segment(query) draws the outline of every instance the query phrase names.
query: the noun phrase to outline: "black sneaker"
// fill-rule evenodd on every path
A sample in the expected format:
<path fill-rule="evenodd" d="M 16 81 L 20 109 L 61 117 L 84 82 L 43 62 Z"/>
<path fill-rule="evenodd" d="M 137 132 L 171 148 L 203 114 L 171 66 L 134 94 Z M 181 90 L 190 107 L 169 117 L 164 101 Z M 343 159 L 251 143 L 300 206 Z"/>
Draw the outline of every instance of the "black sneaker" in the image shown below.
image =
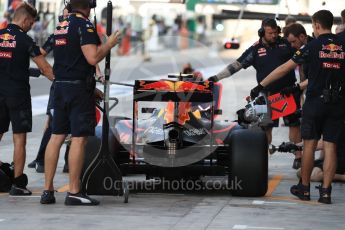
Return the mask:
<path fill-rule="evenodd" d="M 54 191 L 44 190 L 41 196 L 40 203 L 43 204 L 52 204 L 56 203 L 56 200 L 54 195 Z"/>
<path fill-rule="evenodd" d="M 39 173 L 44 173 L 44 164 L 43 164 L 39 162 L 37 162 L 36 165 L 36 172 Z"/>
<path fill-rule="evenodd" d="M 323 188 L 321 183 L 321 185 L 317 186 L 315 186 L 315 188 L 320 190 L 319 191 L 320 196 L 318 200 L 319 203 L 327 204 L 331 204 L 332 203 L 331 200 L 331 196 L 332 186 L 331 186 L 327 188 Z"/>
<path fill-rule="evenodd" d="M 36 166 L 36 162 L 38 161 L 34 160 L 26 166 L 29 168 L 35 168 Z"/>
<path fill-rule="evenodd" d="M 293 162 L 292 168 L 296 170 L 300 168 L 301 166 L 301 158 L 295 158 Z"/>
<path fill-rule="evenodd" d="M 82 194 L 81 192 L 74 194 L 68 192 L 65 199 L 65 205 L 71 206 L 76 205 L 92 206 L 99 205 L 100 202 L 92 198 L 91 198 L 85 194 Z"/>
<path fill-rule="evenodd" d="M 301 200 L 309 201 L 310 199 L 310 186 L 306 186 L 301 183 L 301 180 L 297 185 L 293 185 L 290 189 L 291 194 L 292 194 L 297 197 Z"/>
<path fill-rule="evenodd" d="M 9 193 L 12 196 L 28 196 L 32 194 L 32 192 L 25 187 L 18 187 L 18 186 L 13 184 Z"/>

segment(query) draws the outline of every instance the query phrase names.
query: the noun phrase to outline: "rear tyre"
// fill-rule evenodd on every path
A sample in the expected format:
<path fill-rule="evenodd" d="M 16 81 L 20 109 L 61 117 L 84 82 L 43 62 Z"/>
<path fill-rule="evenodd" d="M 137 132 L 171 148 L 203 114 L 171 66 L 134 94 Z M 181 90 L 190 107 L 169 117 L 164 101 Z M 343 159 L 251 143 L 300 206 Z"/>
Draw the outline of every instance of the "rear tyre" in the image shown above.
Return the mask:
<path fill-rule="evenodd" d="M 231 190 L 232 195 L 237 196 L 243 196 L 252 197 L 263 196 L 266 194 L 268 185 L 268 145 L 266 136 L 264 132 L 260 130 L 252 130 L 242 129 L 240 130 L 236 130 L 231 134 L 230 141 L 230 172 L 228 186 Z"/>

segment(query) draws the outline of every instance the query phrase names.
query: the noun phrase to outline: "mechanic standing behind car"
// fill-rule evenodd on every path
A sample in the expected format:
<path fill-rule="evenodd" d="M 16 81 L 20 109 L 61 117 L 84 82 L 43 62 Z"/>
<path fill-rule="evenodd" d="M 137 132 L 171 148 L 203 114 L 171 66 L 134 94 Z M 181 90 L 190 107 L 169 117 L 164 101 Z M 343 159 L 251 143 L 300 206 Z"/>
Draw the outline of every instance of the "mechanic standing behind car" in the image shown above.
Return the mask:
<path fill-rule="evenodd" d="M 245 69 L 252 65 L 256 70 L 256 76 L 257 82 L 262 81 L 269 73 L 292 57 L 294 52 L 289 43 L 284 39 L 279 36 L 280 28 L 274 19 L 270 18 L 267 18 L 262 21 L 262 25 L 258 32 L 260 39 L 249 48 L 234 62 L 229 65 L 222 71 L 208 79 L 210 81 L 217 81 L 231 76 L 243 68 Z M 288 116 L 284 117 L 284 122 L 286 126 L 289 126 L 289 137 L 291 142 L 298 143 L 301 141 L 300 134 L 300 123 L 297 114 L 293 114 Z M 295 85 L 296 79 L 294 71 L 289 71 L 282 79 L 266 88 L 270 95 L 280 92 L 283 88 Z M 265 128 L 268 141 L 270 144 L 272 140 L 272 128 L 279 126 L 279 120 L 275 120 L 273 125 Z M 300 154 L 296 154 L 296 159 L 301 158 Z"/>
<path fill-rule="evenodd" d="M 37 16 L 37 10 L 27 3 L 22 3 L 15 11 L 12 23 L 0 31 L 0 140 L 4 132 L 8 132 L 9 124 L 11 123 L 13 132 L 14 152 L 14 180 L 10 192 L 11 195 L 31 195 L 31 191 L 26 188 L 28 181 L 27 175 L 23 173 L 26 155 L 26 133 L 32 131 L 32 117 L 31 100 L 29 80 L 29 71 L 30 57 L 35 62 L 45 76 L 51 80 L 54 78 L 52 68 L 43 57 L 38 46 L 34 42 L 26 33 L 30 30 Z"/>
<path fill-rule="evenodd" d="M 103 59 L 107 54 L 117 43 L 119 34 L 118 32 L 111 34 L 105 44 L 98 46 L 100 41 L 94 27 L 88 18 L 90 14 L 90 9 L 96 7 L 96 0 L 71 0 L 70 2 L 72 9 L 71 15 L 60 24 L 56 29 L 54 33 L 54 72 L 56 77 L 53 104 L 54 111 L 53 122 L 53 133 L 47 147 L 45 157 L 45 189 L 42 194 L 40 202 L 43 204 L 48 204 L 55 203 L 53 180 L 56 169 L 60 148 L 64 141 L 67 134 L 71 132 L 72 138 L 69 155 L 69 191 L 65 199 L 65 205 L 98 205 L 99 202 L 80 192 L 80 176 L 84 160 L 84 149 L 88 136 L 94 135 L 95 113 L 95 100 L 94 95 L 95 83 L 94 79 L 95 65 Z"/>
<path fill-rule="evenodd" d="M 345 105 L 345 82 L 344 78 L 345 74 L 345 40 L 331 33 L 331 29 L 333 24 L 333 16 L 331 12 L 327 10 L 321 10 L 312 15 L 312 25 L 314 34 L 317 38 L 307 44 L 297 51 L 291 59 L 276 69 L 270 74 L 251 91 L 257 92 L 257 89 L 265 87 L 288 72 L 299 64 L 307 63 L 310 66 L 308 76 L 308 85 L 305 103 L 303 107 L 302 122 L 301 130 L 304 146 L 302 158 L 301 179 L 298 184 L 291 187 L 291 193 L 302 200 L 310 200 L 310 178 L 314 162 L 314 153 L 319 139 L 323 136 L 325 156 L 323 167 L 324 175 L 323 183 L 319 188 L 319 202 L 329 204 L 331 203 L 331 192 L 332 188 L 331 183 L 336 171 L 336 145 L 337 139 L 342 131 L 345 113 L 344 109 Z"/>

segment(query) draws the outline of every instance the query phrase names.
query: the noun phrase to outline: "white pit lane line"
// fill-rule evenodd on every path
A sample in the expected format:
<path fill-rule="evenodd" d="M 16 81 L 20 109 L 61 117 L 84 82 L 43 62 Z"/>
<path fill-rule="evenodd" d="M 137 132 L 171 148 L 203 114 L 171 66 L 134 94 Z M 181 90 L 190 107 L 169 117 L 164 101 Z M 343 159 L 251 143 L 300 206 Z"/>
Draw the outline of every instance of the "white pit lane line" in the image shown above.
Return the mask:
<path fill-rule="evenodd" d="M 241 225 L 234 225 L 232 229 L 258 229 L 273 230 L 283 230 L 286 228 L 276 227 L 259 227 L 255 226 Z"/>
<path fill-rule="evenodd" d="M 5 221 L 5 219 L 0 219 L 0 223 L 1 222 Z"/>
<path fill-rule="evenodd" d="M 9 197 L 14 198 L 41 198 L 41 196 L 34 196 L 30 195 L 26 196 L 13 196 L 9 195 Z"/>
<path fill-rule="evenodd" d="M 290 202 L 275 202 L 267 201 L 259 200 L 255 200 L 251 203 L 254 205 L 261 205 L 270 204 L 285 205 L 295 205 L 298 203 Z"/>

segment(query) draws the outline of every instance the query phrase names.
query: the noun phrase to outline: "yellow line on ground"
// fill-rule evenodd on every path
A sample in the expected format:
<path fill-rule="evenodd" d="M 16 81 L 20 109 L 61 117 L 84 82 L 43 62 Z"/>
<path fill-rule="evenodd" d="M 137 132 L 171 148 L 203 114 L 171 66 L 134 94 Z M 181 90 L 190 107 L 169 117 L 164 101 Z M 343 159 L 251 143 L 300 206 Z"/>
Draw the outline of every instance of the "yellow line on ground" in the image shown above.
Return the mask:
<path fill-rule="evenodd" d="M 286 196 L 276 196 L 272 197 L 269 197 L 266 199 L 271 200 L 275 200 L 286 201 L 290 201 L 304 204 L 315 205 L 320 205 L 320 203 L 316 201 L 306 201 L 300 200 L 294 197 Z"/>
<path fill-rule="evenodd" d="M 274 176 L 273 177 L 273 178 L 269 180 L 268 185 L 268 189 L 265 195 L 265 197 L 271 197 L 273 192 L 274 192 L 274 191 L 279 184 L 283 177 L 282 175 L 276 175 Z"/>
<path fill-rule="evenodd" d="M 67 192 L 69 189 L 69 184 L 67 184 L 57 189 L 57 192 Z"/>

